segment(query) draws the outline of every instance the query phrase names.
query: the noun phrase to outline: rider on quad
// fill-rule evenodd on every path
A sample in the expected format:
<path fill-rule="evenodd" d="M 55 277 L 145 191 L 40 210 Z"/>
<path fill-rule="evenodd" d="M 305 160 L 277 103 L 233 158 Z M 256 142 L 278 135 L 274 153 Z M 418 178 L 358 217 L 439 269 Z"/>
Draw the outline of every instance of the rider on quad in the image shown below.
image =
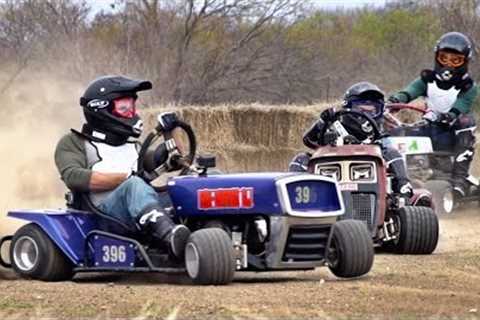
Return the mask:
<path fill-rule="evenodd" d="M 468 72 L 468 65 L 473 53 L 472 43 L 464 34 L 457 32 L 450 32 L 441 36 L 435 47 L 435 57 L 434 70 L 423 70 L 418 78 L 413 81 L 405 88 L 389 97 L 388 101 L 394 103 L 407 103 L 419 97 L 424 97 L 429 111 L 423 116 L 427 120 L 427 124 L 419 128 L 415 134 L 419 136 L 431 136 L 432 128 L 439 129 L 444 132 L 449 133 L 454 137 L 454 149 L 455 158 L 451 175 L 454 191 L 460 196 L 465 196 L 468 185 L 469 168 L 473 158 L 475 138 L 474 133 L 476 126 L 474 117 L 472 113 L 472 107 L 477 94 L 477 87 Z"/>
<path fill-rule="evenodd" d="M 384 93 L 374 84 L 367 82 L 360 82 L 351 86 L 345 93 L 342 107 L 346 109 L 363 113 L 373 119 L 377 124 L 380 129 L 382 129 L 384 106 Z M 397 150 L 382 146 L 382 154 L 387 164 L 387 168 L 394 176 L 392 188 L 394 192 L 399 194 L 408 199 L 413 195 L 413 190 L 408 178 L 403 158 Z M 315 149 L 321 146 L 321 141 L 329 141 L 320 136 L 323 131 L 325 123 L 331 122 L 332 118 L 335 113 L 335 108 L 329 108 L 322 112 L 319 119 L 307 130 L 303 137 L 303 142 L 308 148 Z M 355 139 L 357 143 L 366 141 L 373 129 L 367 121 L 350 115 L 347 115 L 342 118 L 342 124 L 351 136 Z M 307 152 L 302 152 L 295 156 L 289 166 L 289 171 L 296 172 L 307 172 L 308 164 L 311 154 Z M 371 141 L 368 143 L 373 143 L 376 141 Z"/>
<path fill-rule="evenodd" d="M 183 225 L 175 225 L 165 210 L 171 204 L 168 195 L 159 195 L 152 187 L 136 174 L 138 170 L 139 144 L 138 139 L 142 133 L 143 123 L 136 111 L 137 92 L 151 89 L 152 85 L 150 81 L 135 80 L 119 76 L 103 76 L 90 83 L 80 100 L 86 121 L 80 132 L 73 129 L 60 140 L 55 151 L 55 162 L 62 179 L 68 188 L 75 194 L 87 194 L 91 204 L 105 214 L 114 218 L 135 229 L 150 234 L 159 248 L 167 249 L 172 258 L 181 259 L 190 233 L 189 229 Z M 177 117 L 172 113 L 161 114 L 159 121 L 164 131 L 170 131 L 176 127 Z"/>

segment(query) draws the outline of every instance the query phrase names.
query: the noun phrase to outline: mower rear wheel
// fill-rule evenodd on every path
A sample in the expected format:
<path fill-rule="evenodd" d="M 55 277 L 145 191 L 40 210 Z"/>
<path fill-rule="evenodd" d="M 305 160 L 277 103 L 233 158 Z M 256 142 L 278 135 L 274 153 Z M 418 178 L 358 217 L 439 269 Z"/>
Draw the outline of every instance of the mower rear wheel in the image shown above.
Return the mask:
<path fill-rule="evenodd" d="M 439 227 L 438 218 L 431 208 L 418 206 L 406 206 L 399 209 L 396 217 L 399 230 L 398 239 L 385 243 L 384 248 L 388 251 L 403 254 L 431 254 L 435 249 L 438 243 L 439 231 Z"/>
<path fill-rule="evenodd" d="M 10 259 L 12 267 L 16 273 L 23 277 L 47 281 L 61 281 L 71 279 L 73 275 L 73 271 L 72 264 L 56 246 L 40 227 L 31 223 L 20 228 L 14 235 L 11 241 L 10 250 Z"/>
<path fill-rule="evenodd" d="M 231 239 L 225 231 L 219 228 L 206 228 L 194 232 L 190 237 L 185 250 L 185 263 L 187 272 L 189 276 L 195 284 L 212 285 L 222 285 L 230 283 L 233 279 L 235 271 L 235 261 L 234 250 Z"/>
<path fill-rule="evenodd" d="M 344 220 L 335 222 L 333 234 L 329 251 L 329 270 L 338 277 L 349 278 L 361 276 L 369 272 L 373 264 L 374 256 L 373 242 L 370 234 L 364 222 L 355 220 Z"/>
<path fill-rule="evenodd" d="M 443 215 L 452 213 L 455 208 L 455 202 L 453 190 L 451 185 L 448 181 L 440 180 L 430 180 L 425 183 L 424 187 L 432 193 L 432 199 L 435 209 L 435 213 L 439 215 Z"/>

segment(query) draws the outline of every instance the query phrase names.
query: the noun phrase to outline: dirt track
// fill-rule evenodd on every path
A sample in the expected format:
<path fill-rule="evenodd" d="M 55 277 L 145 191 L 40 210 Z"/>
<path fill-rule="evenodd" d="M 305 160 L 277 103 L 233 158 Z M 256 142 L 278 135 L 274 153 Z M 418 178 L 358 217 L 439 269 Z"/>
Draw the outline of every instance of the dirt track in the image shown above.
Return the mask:
<path fill-rule="evenodd" d="M 410 319 L 419 317 L 480 319 L 480 236 L 470 225 L 480 225 L 480 212 L 475 208 L 462 211 L 453 217 L 441 220 L 441 242 L 434 254 L 429 256 L 404 256 L 377 254 L 373 270 L 367 277 L 353 280 L 338 280 L 325 268 L 307 272 L 249 273 L 238 273 L 233 284 L 223 287 L 200 287 L 191 285 L 185 277 L 176 278 L 153 274 L 133 274 L 85 275 L 77 276 L 73 282 L 57 283 L 47 283 L 14 279 L 12 273 L 2 271 L 0 285 L 0 319 L 14 319 L 18 317 L 89 318 L 133 317 L 137 319 L 154 318 L 193 318 L 218 317 L 257 319 L 286 317 L 291 318 L 379 318 Z"/>
<path fill-rule="evenodd" d="M 204 318 L 208 317 L 247 318 L 351 318 L 389 318 L 410 319 L 420 317 L 480 319 L 480 236 L 477 230 L 480 223 L 480 213 L 477 207 L 441 221 L 441 243 L 432 256 L 413 256 L 377 255 L 373 270 L 367 277 L 346 281 L 337 279 L 325 268 L 307 272 L 253 273 L 238 273 L 232 285 L 224 287 L 198 287 L 190 285 L 187 278 L 170 278 L 156 274 L 92 275 L 77 276 L 73 282 L 53 283 L 19 280 L 10 272 L 0 269 L 0 319 L 49 318 L 90 318 L 99 319 L 116 317 L 157 318 Z M 1 154 L 5 156 L 0 171 L 3 181 L 0 185 L 0 216 L 13 207 L 41 208 L 46 207 L 63 207 L 62 193 L 63 187 L 54 168 L 52 154 L 56 141 L 71 127 L 78 128 L 81 117 L 76 98 L 79 94 L 80 84 L 68 84 L 73 91 L 64 91 L 65 83 L 24 78 L 25 85 L 10 93 L 4 102 L 8 116 L 0 119 L 0 136 Z M 183 109 L 184 115 L 198 131 L 202 149 L 219 154 L 219 163 L 228 169 L 246 171 L 284 170 L 291 156 L 301 148 L 300 135 L 322 106 L 305 107 L 247 107 L 233 108 L 203 108 L 201 113 Z M 0 236 L 14 231 L 16 226 L 1 217 L 0 222 Z M 249 130 L 254 123 L 262 123 L 261 129 Z M 50 115 L 56 109 L 55 118 Z M 480 169 L 476 163 L 477 176 Z"/>

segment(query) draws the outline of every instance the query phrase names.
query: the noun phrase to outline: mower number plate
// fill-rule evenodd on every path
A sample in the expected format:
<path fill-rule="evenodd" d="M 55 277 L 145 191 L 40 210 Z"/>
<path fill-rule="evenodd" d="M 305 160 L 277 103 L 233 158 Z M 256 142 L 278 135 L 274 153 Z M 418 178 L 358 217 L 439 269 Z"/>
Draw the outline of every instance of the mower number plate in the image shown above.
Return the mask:
<path fill-rule="evenodd" d="M 134 267 L 135 259 L 135 245 L 129 242 L 100 235 L 96 235 L 93 242 L 95 267 Z"/>

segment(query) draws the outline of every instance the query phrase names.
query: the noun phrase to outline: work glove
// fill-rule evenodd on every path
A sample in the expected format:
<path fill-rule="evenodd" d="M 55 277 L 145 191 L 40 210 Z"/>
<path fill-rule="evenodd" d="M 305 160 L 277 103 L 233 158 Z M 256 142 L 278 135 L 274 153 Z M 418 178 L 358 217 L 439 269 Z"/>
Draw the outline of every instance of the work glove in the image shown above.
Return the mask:
<path fill-rule="evenodd" d="M 158 123 L 157 130 L 164 132 L 168 132 L 173 130 L 174 128 L 178 126 L 178 119 L 177 115 L 173 112 L 164 112 L 166 113 L 162 113 L 157 117 Z"/>
<path fill-rule="evenodd" d="M 387 101 L 391 103 L 401 103 L 401 100 L 395 95 L 393 95 L 389 97 Z"/>
<path fill-rule="evenodd" d="M 437 121 L 445 125 L 452 126 L 456 120 L 457 118 L 456 114 L 452 112 L 446 112 L 448 113 L 443 113 L 439 115 Z"/>
<path fill-rule="evenodd" d="M 324 122 L 324 123 L 328 123 L 333 122 L 333 120 L 336 118 L 334 117 L 336 113 L 335 108 L 331 107 L 321 112 L 320 117 Z"/>

